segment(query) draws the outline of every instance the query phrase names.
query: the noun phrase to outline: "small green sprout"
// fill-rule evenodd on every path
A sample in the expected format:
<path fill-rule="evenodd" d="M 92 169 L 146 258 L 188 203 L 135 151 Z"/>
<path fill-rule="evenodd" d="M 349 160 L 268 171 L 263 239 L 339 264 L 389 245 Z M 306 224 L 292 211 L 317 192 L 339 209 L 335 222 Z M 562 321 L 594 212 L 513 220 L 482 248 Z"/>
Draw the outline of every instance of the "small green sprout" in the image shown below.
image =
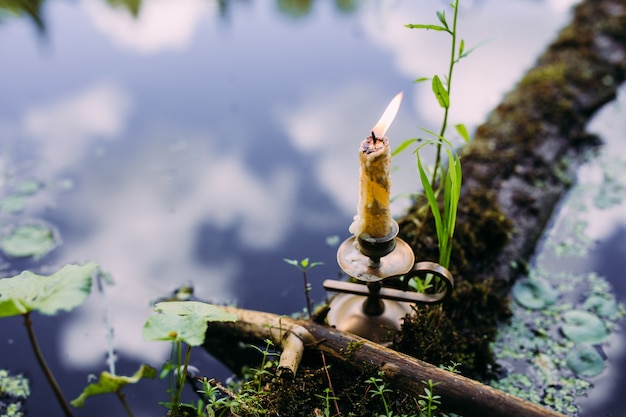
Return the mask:
<path fill-rule="evenodd" d="M 419 397 L 418 403 L 421 409 L 420 412 L 420 417 L 432 417 L 441 403 L 441 396 L 434 394 L 434 387 L 439 384 L 429 379 L 428 381 L 421 381 L 424 385 L 424 394 L 420 394 Z"/>
<path fill-rule="evenodd" d="M 305 258 L 300 261 L 285 258 L 284 261 L 289 264 L 294 266 L 300 270 L 303 275 L 303 279 L 304 289 L 306 301 L 306 306 L 309 320 L 312 318 L 312 304 L 309 295 L 311 288 L 308 282 L 307 277 L 307 272 L 316 266 L 324 264 L 321 262 L 310 262 L 309 258 Z"/>
<path fill-rule="evenodd" d="M 390 408 L 386 398 L 386 394 L 393 391 L 391 389 L 387 388 L 387 384 L 379 377 L 371 377 L 365 381 L 373 387 L 373 389 L 370 396 L 374 397 L 379 396 L 383 404 L 385 411 L 385 415 L 380 415 L 377 417 L 393 417 L 393 412 Z M 378 376 L 382 376 L 385 374 L 381 372 Z"/>
<path fill-rule="evenodd" d="M 327 387 L 326 387 L 324 391 L 325 395 L 315 394 L 315 396 L 325 401 L 325 407 L 323 411 L 324 413 L 324 417 L 330 417 L 331 415 L 331 409 L 330 404 L 331 400 L 335 401 L 340 399 L 331 395 L 331 389 Z"/>

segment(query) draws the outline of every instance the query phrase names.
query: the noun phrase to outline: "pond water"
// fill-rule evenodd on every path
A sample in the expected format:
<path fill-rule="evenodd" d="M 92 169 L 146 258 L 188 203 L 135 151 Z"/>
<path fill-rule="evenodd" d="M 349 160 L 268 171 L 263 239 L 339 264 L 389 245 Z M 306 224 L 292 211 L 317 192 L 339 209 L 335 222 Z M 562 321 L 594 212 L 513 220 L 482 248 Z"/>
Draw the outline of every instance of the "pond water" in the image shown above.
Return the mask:
<path fill-rule="evenodd" d="M 337 277 L 336 242 L 345 239 L 358 199 L 358 145 L 368 134 L 389 100 L 401 90 L 405 100 L 388 135 L 393 145 L 420 134 L 419 126 L 435 129 L 443 116 L 426 84 L 414 84 L 416 78 L 444 72 L 448 54 L 447 37 L 440 33 L 405 29 L 406 23 L 436 23 L 435 11 L 446 8 L 448 1 L 280 1 L 272 2 L 188 0 L 144 2 L 136 17 L 118 2 L 87 0 L 75 2 L 51 1 L 42 3 L 40 28 L 31 19 L 0 12 L 0 162 L 3 202 L 0 220 L 5 235 L 16 225 L 33 223 L 52 227 L 60 244 L 40 257 L 14 258 L 1 254 L 0 273 L 9 277 L 26 268 L 48 275 L 65 264 L 95 260 L 115 281 L 103 294 L 95 291 L 81 308 L 54 318 L 36 315 L 33 322 L 46 354 L 70 399 L 78 395 L 90 375 L 106 369 L 107 333 L 103 312 L 109 311 L 120 373 L 132 373 L 142 361 L 158 367 L 170 353 L 168 344 L 143 341 L 141 326 L 151 313 L 150 302 L 190 282 L 201 299 L 289 315 L 305 306 L 301 277 L 283 258 L 325 262 L 310 272 L 313 300 L 323 301 L 322 279 Z M 472 131 L 568 21 L 573 0 L 463 1 L 458 28 L 468 47 L 481 45 L 456 67 L 452 123 L 465 123 Z M 32 380 L 33 400 L 27 403 L 31 415 L 42 415 L 57 404 L 34 363 L 21 320 L 2 319 L 0 367 L 26 373 Z M 394 160 L 393 211 L 399 215 L 408 204 L 407 195 L 420 189 L 414 161 L 408 153 Z M 137 416 L 158 415 L 162 409 L 155 403 L 155 392 L 166 392 L 158 382 L 147 382 L 126 391 Z M 619 210 L 610 223 L 618 232 L 601 235 L 597 256 L 624 252 L 624 215 Z M 105 416 L 120 413 L 119 403 L 94 397 L 77 415 Z M 197 353 L 192 360 L 206 375 L 224 377 L 227 372 L 215 361 Z M 598 269 L 615 267 L 603 260 Z"/>

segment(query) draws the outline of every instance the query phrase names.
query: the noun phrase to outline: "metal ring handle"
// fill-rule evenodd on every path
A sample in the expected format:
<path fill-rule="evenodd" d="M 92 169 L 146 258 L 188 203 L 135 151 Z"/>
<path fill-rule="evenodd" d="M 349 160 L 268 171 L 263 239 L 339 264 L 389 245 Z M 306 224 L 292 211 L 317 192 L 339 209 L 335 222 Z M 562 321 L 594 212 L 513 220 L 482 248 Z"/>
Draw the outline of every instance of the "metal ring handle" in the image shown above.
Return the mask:
<path fill-rule="evenodd" d="M 429 273 L 441 279 L 445 285 L 443 289 L 433 294 L 406 292 L 406 301 L 410 301 L 425 304 L 432 304 L 441 303 L 447 299 L 451 294 L 454 287 L 454 279 L 451 273 L 446 268 L 439 264 L 428 261 L 423 261 L 414 265 L 411 271 L 404 275 L 403 289 L 406 291 L 410 279 L 416 277 L 425 278 Z"/>
<path fill-rule="evenodd" d="M 384 299 L 405 302 L 425 304 L 436 304 L 445 301 L 450 295 L 454 287 L 454 282 L 452 274 L 444 267 L 436 263 L 426 261 L 415 264 L 408 273 L 404 275 L 403 290 L 382 287 L 377 294 L 379 298 Z M 438 292 L 433 294 L 429 294 L 406 291 L 410 279 L 414 277 L 424 277 L 428 274 L 432 274 L 440 278 L 445 283 L 445 288 Z M 343 293 L 347 293 L 364 296 L 370 296 L 371 292 L 366 285 L 341 281 L 327 280 L 322 284 L 326 290 Z"/>

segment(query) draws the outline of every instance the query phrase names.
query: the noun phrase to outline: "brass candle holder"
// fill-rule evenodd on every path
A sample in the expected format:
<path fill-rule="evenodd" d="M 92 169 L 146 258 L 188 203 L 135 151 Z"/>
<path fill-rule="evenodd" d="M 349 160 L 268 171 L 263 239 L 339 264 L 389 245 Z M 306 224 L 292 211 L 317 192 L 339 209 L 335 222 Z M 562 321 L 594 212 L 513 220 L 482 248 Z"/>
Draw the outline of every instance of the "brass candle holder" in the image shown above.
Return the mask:
<path fill-rule="evenodd" d="M 412 312 L 411 304 L 437 304 L 443 302 L 450 294 L 454 286 L 453 277 L 447 269 L 434 262 L 416 262 L 411 247 L 397 236 L 399 229 L 397 222 L 393 221 L 391 231 L 387 236 L 380 238 L 364 238 L 353 236 L 342 243 L 337 252 L 337 258 L 340 269 L 359 283 L 333 280 L 326 280 L 323 285 L 326 290 L 340 293 L 331 300 L 327 317 L 328 324 L 340 330 L 352 333 L 379 343 L 384 343 L 389 329 L 399 329 L 405 316 Z M 439 291 L 432 293 L 422 293 L 407 291 L 409 280 L 415 277 L 426 278 L 429 274 L 439 278 L 444 285 Z M 384 281 L 393 278 L 402 278 L 402 290 L 384 287 Z"/>

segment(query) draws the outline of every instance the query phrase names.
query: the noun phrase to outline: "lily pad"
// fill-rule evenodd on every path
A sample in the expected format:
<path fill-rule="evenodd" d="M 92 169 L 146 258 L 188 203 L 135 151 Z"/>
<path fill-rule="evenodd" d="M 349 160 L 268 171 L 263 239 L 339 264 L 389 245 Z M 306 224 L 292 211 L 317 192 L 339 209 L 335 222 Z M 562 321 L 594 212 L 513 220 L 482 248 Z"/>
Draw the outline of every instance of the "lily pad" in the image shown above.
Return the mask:
<path fill-rule="evenodd" d="M 0 210 L 8 213 L 15 214 L 22 212 L 26 206 L 26 202 L 24 196 L 12 195 L 14 196 L 9 196 L 0 202 Z"/>
<path fill-rule="evenodd" d="M 612 298 L 597 294 L 593 294 L 588 297 L 583 306 L 584 308 L 597 314 L 602 317 L 610 317 L 618 312 L 618 308 L 617 304 L 613 298 Z"/>
<path fill-rule="evenodd" d="M 174 301 L 170 302 L 161 302 L 156 304 L 154 310 L 159 313 L 184 316 L 197 316 L 201 317 L 207 321 L 236 321 L 237 319 L 236 315 L 227 312 L 221 308 L 211 304 L 197 301 Z"/>
<path fill-rule="evenodd" d="M 28 257 L 30 256 L 41 257 L 47 254 L 55 248 L 59 243 L 52 229 L 42 224 L 25 224 L 16 227 L 7 235 L 2 237 L 0 241 L 0 247 L 5 254 L 12 257 Z"/>
<path fill-rule="evenodd" d="M 148 318 L 143 328 L 143 335 L 144 339 L 154 341 L 181 341 L 186 343 L 190 346 L 198 346 L 203 344 L 208 325 L 206 320 L 199 316 L 183 316 L 164 314 L 158 314 Z"/>
<path fill-rule="evenodd" d="M 49 276 L 38 275 L 30 271 L 25 271 L 13 277 L 0 279 L 0 317 L 7 317 L 24 314 L 34 311 L 47 315 L 54 315 L 60 310 L 70 311 L 84 302 L 91 291 L 92 275 L 96 273 L 98 265 L 94 263 L 88 263 L 83 265 L 66 265 L 58 271 Z"/>
<path fill-rule="evenodd" d="M 28 180 L 23 180 L 16 188 L 16 190 L 20 195 L 25 196 L 33 195 L 39 191 L 43 186 L 40 182 L 32 179 Z"/>
<path fill-rule="evenodd" d="M 532 309 L 542 309 L 552 304 L 556 301 L 558 294 L 548 282 L 535 278 L 533 279 L 527 279 L 516 282 L 512 290 L 513 297 L 518 303 L 527 308 Z"/>
<path fill-rule="evenodd" d="M 196 346 L 201 345 L 204 341 L 207 328 L 207 322 L 212 321 L 236 321 L 237 317 L 213 305 L 196 301 L 175 301 L 157 303 L 154 310 L 159 314 L 149 317 L 144 326 L 143 331 L 143 336 L 145 340 L 176 341 L 181 341 L 186 343 L 191 346 Z"/>
<path fill-rule="evenodd" d="M 595 348 L 589 345 L 582 345 L 568 352 L 566 358 L 566 362 L 569 367 L 580 376 L 587 377 L 592 377 L 600 374 L 606 367 L 605 361 Z"/>
<path fill-rule="evenodd" d="M 586 343 L 593 344 L 602 342 L 608 337 L 608 333 L 604 324 L 600 318 L 592 313 L 582 310 L 571 310 L 562 315 L 564 323 L 561 328 L 564 335 L 569 339 L 577 343 Z"/>
<path fill-rule="evenodd" d="M 79 397 L 71 401 L 71 404 L 75 407 L 83 407 L 86 399 L 92 396 L 102 394 L 119 392 L 124 387 L 129 384 L 133 384 L 144 378 L 154 379 L 158 371 L 148 365 L 142 364 L 137 372 L 132 377 L 124 376 L 117 376 L 105 371 L 101 373 L 98 382 L 90 384 L 85 388 Z"/>

